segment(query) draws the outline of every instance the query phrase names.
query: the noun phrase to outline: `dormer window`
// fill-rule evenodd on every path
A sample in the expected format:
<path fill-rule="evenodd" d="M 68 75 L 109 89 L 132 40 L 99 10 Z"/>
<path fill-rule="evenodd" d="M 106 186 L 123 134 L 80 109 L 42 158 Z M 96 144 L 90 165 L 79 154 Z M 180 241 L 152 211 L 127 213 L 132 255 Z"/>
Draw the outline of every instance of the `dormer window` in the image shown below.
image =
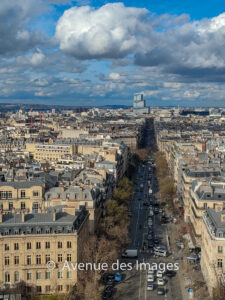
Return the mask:
<path fill-rule="evenodd" d="M 223 232 L 218 232 L 218 236 L 219 238 L 223 238 Z"/>

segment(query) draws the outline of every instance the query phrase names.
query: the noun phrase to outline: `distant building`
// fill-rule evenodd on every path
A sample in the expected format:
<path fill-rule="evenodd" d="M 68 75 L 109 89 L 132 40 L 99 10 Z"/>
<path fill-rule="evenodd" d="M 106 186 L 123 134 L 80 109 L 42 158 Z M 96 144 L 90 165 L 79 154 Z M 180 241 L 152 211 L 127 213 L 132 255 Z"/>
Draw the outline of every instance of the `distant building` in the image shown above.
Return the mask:
<path fill-rule="evenodd" d="M 144 99 L 143 94 L 140 94 L 138 93 L 134 95 L 133 113 L 134 112 L 136 114 L 149 114 L 150 110 L 149 107 L 146 107 L 146 103 Z"/>

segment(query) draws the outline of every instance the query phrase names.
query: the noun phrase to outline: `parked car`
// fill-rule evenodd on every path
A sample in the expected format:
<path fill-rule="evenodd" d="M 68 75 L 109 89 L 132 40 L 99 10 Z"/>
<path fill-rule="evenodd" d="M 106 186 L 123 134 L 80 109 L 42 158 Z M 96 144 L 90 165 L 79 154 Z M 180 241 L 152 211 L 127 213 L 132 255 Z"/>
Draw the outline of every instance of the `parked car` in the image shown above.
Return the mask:
<path fill-rule="evenodd" d="M 163 278 L 163 272 L 161 270 L 157 270 L 156 277 L 159 278 Z"/>
<path fill-rule="evenodd" d="M 154 290 L 154 284 L 151 282 L 147 282 L 147 290 Z"/>
<path fill-rule="evenodd" d="M 103 292 L 102 296 L 102 300 L 105 300 L 111 298 L 113 294 L 113 287 L 109 286 L 107 286 Z"/>
<path fill-rule="evenodd" d="M 162 278 L 158 278 L 157 280 L 157 284 L 158 286 L 162 286 L 165 285 L 165 280 Z"/>
<path fill-rule="evenodd" d="M 165 293 L 165 289 L 162 287 L 158 287 L 157 290 L 157 294 L 160 295 L 164 295 Z"/>
<path fill-rule="evenodd" d="M 174 277 L 176 274 L 177 273 L 173 270 L 166 270 L 164 274 L 168 277 Z"/>
<path fill-rule="evenodd" d="M 155 274 L 155 270 L 151 269 L 147 269 L 147 274 L 150 275 L 150 274 L 153 275 Z"/>
<path fill-rule="evenodd" d="M 150 282 L 154 282 L 155 278 L 156 277 L 152 274 L 148 274 L 147 277 L 147 281 Z"/>
<path fill-rule="evenodd" d="M 120 282 L 122 279 L 122 274 L 119 272 L 116 273 L 114 278 L 115 282 Z"/>
<path fill-rule="evenodd" d="M 115 274 L 111 273 L 104 273 L 101 278 L 101 282 L 104 284 L 105 284 L 110 280 L 114 280 L 115 278 Z"/>
<path fill-rule="evenodd" d="M 154 255 L 157 256 L 162 256 L 166 257 L 168 254 L 167 250 L 165 249 L 161 249 L 155 250 L 154 248 Z"/>

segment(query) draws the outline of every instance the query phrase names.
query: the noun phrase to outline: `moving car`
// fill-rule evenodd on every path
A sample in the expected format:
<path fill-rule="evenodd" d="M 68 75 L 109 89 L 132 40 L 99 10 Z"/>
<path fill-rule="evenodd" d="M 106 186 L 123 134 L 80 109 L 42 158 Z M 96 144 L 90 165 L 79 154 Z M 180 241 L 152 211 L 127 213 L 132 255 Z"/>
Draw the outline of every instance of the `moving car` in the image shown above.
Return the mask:
<path fill-rule="evenodd" d="M 136 249 L 127 249 L 122 253 L 121 257 L 122 255 L 122 258 L 137 258 L 138 256 L 138 250 Z"/>
<path fill-rule="evenodd" d="M 159 243 L 159 238 L 155 237 L 153 241 L 155 242 L 153 243 L 158 245 Z"/>
<path fill-rule="evenodd" d="M 152 241 L 148 241 L 148 248 L 154 248 L 154 243 Z"/>

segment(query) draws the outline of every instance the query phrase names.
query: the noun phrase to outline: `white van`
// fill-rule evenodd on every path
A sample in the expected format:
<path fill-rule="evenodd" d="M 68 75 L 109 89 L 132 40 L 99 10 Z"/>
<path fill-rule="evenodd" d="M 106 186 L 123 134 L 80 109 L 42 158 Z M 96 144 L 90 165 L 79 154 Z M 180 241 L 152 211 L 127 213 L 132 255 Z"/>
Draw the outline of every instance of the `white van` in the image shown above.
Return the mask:
<path fill-rule="evenodd" d="M 154 251 L 154 255 L 157 256 L 167 256 L 168 253 L 167 250 L 163 249 L 155 249 Z"/>

